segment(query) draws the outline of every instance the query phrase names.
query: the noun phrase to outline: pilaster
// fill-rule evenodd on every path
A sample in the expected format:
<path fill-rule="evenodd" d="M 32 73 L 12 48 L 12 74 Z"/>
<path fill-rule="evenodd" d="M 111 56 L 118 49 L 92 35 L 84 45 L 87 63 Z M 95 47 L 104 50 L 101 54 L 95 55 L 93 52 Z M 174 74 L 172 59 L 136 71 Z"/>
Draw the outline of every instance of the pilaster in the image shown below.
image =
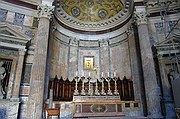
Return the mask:
<path fill-rule="evenodd" d="M 16 74 L 16 78 L 15 79 L 13 92 L 12 97 L 14 98 L 18 98 L 19 96 L 19 91 L 21 78 L 23 66 L 24 58 L 25 52 L 26 54 L 26 49 L 18 49 L 19 53 L 18 61 L 17 65 Z"/>

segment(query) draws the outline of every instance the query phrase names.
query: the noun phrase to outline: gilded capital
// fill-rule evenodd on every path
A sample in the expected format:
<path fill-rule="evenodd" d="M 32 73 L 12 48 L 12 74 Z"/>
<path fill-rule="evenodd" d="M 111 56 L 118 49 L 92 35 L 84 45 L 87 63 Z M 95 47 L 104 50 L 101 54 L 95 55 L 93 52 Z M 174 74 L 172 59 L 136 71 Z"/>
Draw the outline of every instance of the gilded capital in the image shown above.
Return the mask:
<path fill-rule="evenodd" d="M 53 14 L 54 8 L 54 6 L 40 5 L 38 7 L 38 14 L 39 18 L 44 17 L 50 19 L 51 19 Z"/>
<path fill-rule="evenodd" d="M 139 12 L 135 11 L 134 13 L 134 17 L 135 21 L 137 24 L 138 25 L 143 24 L 147 24 L 147 13 L 145 11 L 141 11 Z"/>

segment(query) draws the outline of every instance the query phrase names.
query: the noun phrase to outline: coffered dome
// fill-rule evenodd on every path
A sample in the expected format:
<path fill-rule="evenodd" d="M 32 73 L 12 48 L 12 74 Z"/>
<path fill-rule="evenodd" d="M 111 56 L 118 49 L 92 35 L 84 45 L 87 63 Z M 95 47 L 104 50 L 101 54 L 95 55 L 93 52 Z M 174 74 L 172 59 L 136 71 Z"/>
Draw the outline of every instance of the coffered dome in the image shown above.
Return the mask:
<path fill-rule="evenodd" d="M 67 0 L 62 0 L 62 1 L 61 5 L 63 9 L 67 14 L 76 18 L 83 21 L 90 22 L 98 22 L 102 20 L 106 20 L 112 17 L 118 13 L 123 9 L 123 2 L 122 4 L 121 0 Z"/>

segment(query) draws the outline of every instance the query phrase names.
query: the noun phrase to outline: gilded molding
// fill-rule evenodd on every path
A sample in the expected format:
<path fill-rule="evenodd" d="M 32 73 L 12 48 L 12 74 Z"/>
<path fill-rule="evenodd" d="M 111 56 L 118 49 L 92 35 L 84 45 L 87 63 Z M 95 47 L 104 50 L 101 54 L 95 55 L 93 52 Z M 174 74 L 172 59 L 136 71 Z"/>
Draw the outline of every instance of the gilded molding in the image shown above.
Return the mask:
<path fill-rule="evenodd" d="M 37 9 L 38 9 L 38 17 L 40 18 L 44 17 L 50 19 L 52 18 L 54 9 L 55 6 L 53 6 L 41 5 L 43 4 L 39 5 Z"/>

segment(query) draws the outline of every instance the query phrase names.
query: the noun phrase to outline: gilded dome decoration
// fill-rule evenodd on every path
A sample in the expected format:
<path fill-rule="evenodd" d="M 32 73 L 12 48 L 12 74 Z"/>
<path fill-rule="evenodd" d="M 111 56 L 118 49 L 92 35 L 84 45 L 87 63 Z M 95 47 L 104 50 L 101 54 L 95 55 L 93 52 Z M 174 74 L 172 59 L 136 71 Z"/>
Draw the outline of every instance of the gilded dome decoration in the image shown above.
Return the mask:
<path fill-rule="evenodd" d="M 122 4 L 121 0 L 62 0 L 61 3 L 63 9 L 67 14 L 76 18 L 82 21 L 89 22 L 98 22 L 104 20 L 106 20 L 114 16 L 118 13 L 123 9 L 123 2 Z"/>

